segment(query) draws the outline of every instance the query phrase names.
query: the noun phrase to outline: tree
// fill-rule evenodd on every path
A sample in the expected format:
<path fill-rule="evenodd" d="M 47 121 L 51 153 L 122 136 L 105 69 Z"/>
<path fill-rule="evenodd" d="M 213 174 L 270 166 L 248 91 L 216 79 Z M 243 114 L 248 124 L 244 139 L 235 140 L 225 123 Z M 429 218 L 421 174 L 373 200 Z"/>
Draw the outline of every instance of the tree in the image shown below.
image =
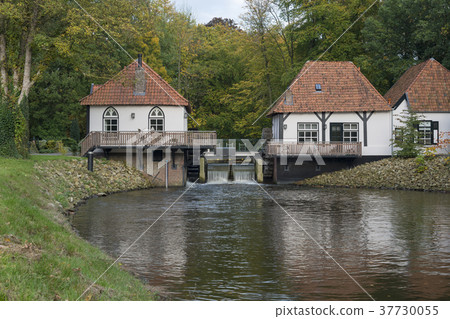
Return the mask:
<path fill-rule="evenodd" d="M 217 130 L 221 138 L 235 137 L 235 126 L 229 105 L 223 102 L 223 98 L 228 95 L 228 91 L 232 86 L 245 78 L 248 72 L 247 55 L 244 44 L 248 36 L 240 30 L 223 24 L 219 24 L 209 27 L 198 25 L 194 30 L 192 41 L 192 50 L 196 52 L 186 70 L 185 79 L 186 86 L 183 88 L 183 92 L 193 105 L 198 121 L 204 129 Z"/>
<path fill-rule="evenodd" d="M 368 18 L 362 31 L 364 40 L 365 53 L 357 58 L 357 62 L 370 81 L 384 94 L 407 69 L 418 62 L 433 58 L 440 60 L 445 67 L 450 68 L 450 52 L 449 48 L 450 24 L 448 17 L 449 7 L 448 2 L 437 0 L 385 0 L 381 5 L 376 16 Z"/>
<path fill-rule="evenodd" d="M 395 129 L 394 134 L 394 138 L 392 141 L 393 146 L 395 147 L 394 152 L 395 156 L 408 158 L 411 157 L 416 157 L 420 154 L 421 144 L 419 144 L 419 136 L 420 138 L 418 127 L 422 119 L 417 113 L 413 111 L 408 107 L 406 110 L 402 111 L 398 117 L 400 123 L 399 127 Z"/>
<path fill-rule="evenodd" d="M 245 0 L 247 12 L 243 17 L 244 22 L 245 22 L 249 32 L 253 33 L 256 43 L 264 62 L 265 81 L 267 86 L 268 96 L 268 102 L 271 103 L 273 99 L 273 91 L 272 78 L 270 70 L 270 59 L 268 51 L 268 40 L 269 34 L 268 30 L 272 23 L 272 18 L 270 13 L 272 9 L 270 0 Z"/>
<path fill-rule="evenodd" d="M 53 19 L 61 12 L 62 5 L 59 1 L 53 0 L 48 1 L 40 0 L 26 0 L 20 1 L 10 0 L 0 2 L 0 70 L 2 94 L 9 104 L 15 119 L 15 142 L 20 155 L 26 157 L 28 153 L 28 95 L 35 82 L 48 60 L 49 54 L 47 49 L 52 46 L 51 42 L 58 30 L 57 25 Z"/>
<path fill-rule="evenodd" d="M 13 113 L 6 100 L 0 97 L 0 156 L 14 157 L 18 157 L 18 154 L 14 138 L 15 134 L 15 122 Z"/>
<path fill-rule="evenodd" d="M 232 19 L 218 17 L 214 17 L 214 18 L 204 25 L 207 27 L 213 27 L 219 25 L 224 26 L 235 29 L 239 29 L 240 30 L 238 26 L 234 20 Z"/>
<path fill-rule="evenodd" d="M 80 140 L 80 129 L 78 121 L 75 119 L 73 120 L 72 120 L 70 128 L 70 137 L 78 143 Z"/>
<path fill-rule="evenodd" d="M 58 20 L 53 22 L 53 26 L 59 30 L 52 40 L 53 46 L 48 48 L 49 56 L 46 63 L 29 94 L 30 108 L 30 132 L 32 136 L 38 136 L 42 138 L 61 139 L 69 136 L 72 119 L 81 124 L 84 133 L 85 109 L 79 103 L 80 98 L 88 94 L 91 83 L 102 84 L 118 73 L 123 67 L 131 62 L 129 56 L 111 39 L 110 35 L 116 39 L 134 58 L 139 53 L 143 53 L 144 61 L 163 77 L 167 77 L 167 72 L 162 63 L 160 45 L 155 29 L 155 22 L 152 18 L 153 11 L 148 8 L 149 2 L 138 0 L 107 0 L 100 2 L 78 1 L 107 32 L 103 30 L 72 1 L 65 3 L 65 11 Z M 38 47 L 35 54 L 41 54 Z"/>
<path fill-rule="evenodd" d="M 79 123 L 85 123 L 85 108 L 79 104 L 80 98 L 89 94 L 90 83 L 96 79 L 85 77 L 83 73 L 75 71 L 76 67 L 61 57 L 57 57 L 42 74 L 30 92 L 29 98 L 30 112 L 30 133 L 31 137 L 35 137 L 58 140 L 69 136 L 70 128 L 72 120 L 76 120 Z"/>

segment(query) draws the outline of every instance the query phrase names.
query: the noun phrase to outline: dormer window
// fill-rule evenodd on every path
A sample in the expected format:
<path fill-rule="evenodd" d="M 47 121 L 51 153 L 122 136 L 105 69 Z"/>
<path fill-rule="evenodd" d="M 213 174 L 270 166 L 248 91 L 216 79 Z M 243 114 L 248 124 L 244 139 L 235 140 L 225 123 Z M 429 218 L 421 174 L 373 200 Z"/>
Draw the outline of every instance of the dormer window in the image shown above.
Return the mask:
<path fill-rule="evenodd" d="M 322 90 L 321 84 L 315 84 L 315 88 L 316 92 L 321 92 Z"/>

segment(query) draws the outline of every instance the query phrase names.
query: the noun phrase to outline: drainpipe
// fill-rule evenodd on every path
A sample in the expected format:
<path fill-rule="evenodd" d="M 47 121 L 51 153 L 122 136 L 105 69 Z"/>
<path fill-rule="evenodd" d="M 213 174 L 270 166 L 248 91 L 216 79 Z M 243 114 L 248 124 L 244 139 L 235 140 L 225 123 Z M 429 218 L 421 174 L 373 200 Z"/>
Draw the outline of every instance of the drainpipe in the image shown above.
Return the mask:
<path fill-rule="evenodd" d="M 391 107 L 391 138 L 393 139 L 395 138 L 394 133 L 394 111 Z M 394 154 L 394 146 L 393 142 L 395 141 L 391 140 L 390 143 L 391 141 L 391 156 L 395 155 Z"/>

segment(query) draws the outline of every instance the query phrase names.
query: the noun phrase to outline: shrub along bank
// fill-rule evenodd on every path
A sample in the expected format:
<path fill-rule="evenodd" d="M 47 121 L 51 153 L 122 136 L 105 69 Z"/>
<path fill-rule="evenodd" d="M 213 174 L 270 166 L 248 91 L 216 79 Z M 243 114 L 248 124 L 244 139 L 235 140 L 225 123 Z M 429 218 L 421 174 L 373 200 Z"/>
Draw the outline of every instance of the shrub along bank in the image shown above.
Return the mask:
<path fill-rule="evenodd" d="M 348 170 L 344 170 L 331 173 L 327 173 L 308 179 L 298 182 L 299 185 L 316 186 L 348 187 L 353 188 L 370 188 L 393 189 L 415 190 L 426 191 L 439 191 L 450 192 L 450 157 L 437 156 L 428 158 L 421 157 L 415 158 L 390 158 L 375 162 L 364 164 Z"/>
<path fill-rule="evenodd" d="M 115 192 L 134 188 L 144 188 L 150 185 L 147 179 L 138 172 L 119 163 L 113 162 L 96 161 L 95 172 L 86 172 L 86 159 L 73 159 L 61 157 L 40 157 L 24 160 L 0 158 L 0 300 L 76 300 L 84 291 L 112 262 L 111 258 L 76 235 L 62 213 L 66 209 L 73 207 L 78 200 L 101 193 Z M 116 265 L 111 268 L 86 294 L 82 299 L 93 300 L 150 300 L 156 298 L 140 281 Z"/>

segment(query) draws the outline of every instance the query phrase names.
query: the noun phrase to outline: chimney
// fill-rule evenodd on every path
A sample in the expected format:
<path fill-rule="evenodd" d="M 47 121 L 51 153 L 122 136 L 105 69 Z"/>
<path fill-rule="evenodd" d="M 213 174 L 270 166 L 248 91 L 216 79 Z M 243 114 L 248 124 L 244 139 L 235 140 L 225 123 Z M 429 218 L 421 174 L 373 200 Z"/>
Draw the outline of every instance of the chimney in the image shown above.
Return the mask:
<path fill-rule="evenodd" d="M 145 95 L 146 89 L 146 80 L 145 71 L 142 67 L 142 54 L 138 54 L 138 66 L 135 71 L 134 88 L 133 92 L 135 96 L 138 95 Z"/>

